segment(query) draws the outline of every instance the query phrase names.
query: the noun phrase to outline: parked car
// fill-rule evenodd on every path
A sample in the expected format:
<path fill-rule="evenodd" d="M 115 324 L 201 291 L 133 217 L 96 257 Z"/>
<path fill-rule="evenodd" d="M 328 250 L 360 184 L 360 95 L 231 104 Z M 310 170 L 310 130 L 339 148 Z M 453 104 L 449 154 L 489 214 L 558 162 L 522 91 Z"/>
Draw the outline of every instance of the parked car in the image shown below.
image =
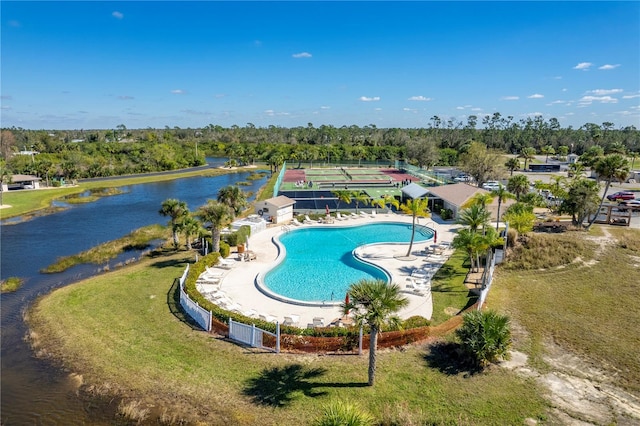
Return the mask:
<path fill-rule="evenodd" d="M 466 174 L 460 174 L 453 179 L 456 182 L 469 182 L 472 180 L 471 176 L 470 176 Z"/>
<path fill-rule="evenodd" d="M 634 200 L 629 200 L 621 201 L 619 204 L 618 210 L 624 212 L 628 209 L 624 207 L 627 207 L 635 209 L 633 210 L 640 209 L 640 199 L 632 199 Z"/>
<path fill-rule="evenodd" d="M 500 183 L 497 181 L 488 181 L 484 183 L 483 182 L 482 188 L 487 190 L 491 191 L 499 189 Z"/>
<path fill-rule="evenodd" d="M 635 193 L 630 191 L 620 191 L 615 193 L 607 195 L 607 199 L 611 201 L 632 200 L 636 199 L 635 198 Z"/>

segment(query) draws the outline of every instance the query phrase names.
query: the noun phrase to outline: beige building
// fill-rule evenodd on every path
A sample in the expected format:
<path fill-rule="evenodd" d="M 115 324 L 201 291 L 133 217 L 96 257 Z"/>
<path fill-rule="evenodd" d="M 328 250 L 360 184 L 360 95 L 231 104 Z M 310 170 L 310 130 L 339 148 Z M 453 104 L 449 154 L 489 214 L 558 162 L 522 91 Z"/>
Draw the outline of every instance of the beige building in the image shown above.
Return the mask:
<path fill-rule="evenodd" d="M 293 218 L 293 206 L 296 201 L 285 196 L 281 195 L 270 199 L 255 202 L 255 212 L 264 219 L 275 224 L 280 223 L 289 223 Z"/>
<path fill-rule="evenodd" d="M 457 218 L 462 206 L 470 200 L 476 193 L 489 193 L 490 191 L 465 183 L 455 183 L 457 184 L 446 185 L 429 188 L 429 207 L 433 209 L 433 205 L 438 199 L 442 201 L 444 208 L 449 209 L 453 212 L 453 217 Z M 496 220 L 498 205 L 498 200 L 494 197 L 493 202 L 486 208 L 492 213 L 492 220 Z M 514 203 L 514 200 L 507 200 L 501 204 L 500 211 L 501 217 L 508 207 Z"/>

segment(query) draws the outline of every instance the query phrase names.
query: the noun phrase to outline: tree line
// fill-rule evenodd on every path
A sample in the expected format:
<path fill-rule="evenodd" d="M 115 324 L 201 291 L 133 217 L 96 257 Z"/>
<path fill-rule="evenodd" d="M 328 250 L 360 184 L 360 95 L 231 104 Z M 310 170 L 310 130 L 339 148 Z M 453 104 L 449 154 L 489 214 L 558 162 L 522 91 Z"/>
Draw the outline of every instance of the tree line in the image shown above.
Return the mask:
<path fill-rule="evenodd" d="M 424 128 L 379 128 L 374 125 L 336 127 L 328 125 L 286 128 L 277 126 L 257 127 L 250 123 L 243 127 L 235 125 L 227 128 L 212 124 L 201 128 L 127 129 L 122 123 L 113 129 L 91 130 L 31 130 L 13 127 L 2 129 L 0 136 L 0 155 L 11 173 L 32 174 L 44 179 L 53 178 L 77 179 L 170 170 L 205 164 L 205 156 L 226 156 L 236 164 L 249 164 L 257 161 L 267 163 L 275 170 L 285 161 L 298 165 L 302 163 L 387 162 L 402 160 L 426 169 L 437 165 L 453 167 L 475 142 L 502 153 L 520 154 L 527 151 L 535 154 L 565 156 L 570 153 L 581 155 L 593 146 L 601 147 L 605 153 L 640 153 L 640 132 L 633 126 L 615 128 L 613 123 L 607 122 L 600 124 L 588 123 L 577 129 L 560 127 L 558 120 L 539 117 L 516 120 L 511 116 L 504 117 L 498 112 L 483 117 L 469 116 L 466 121 L 446 120 L 433 116 Z"/>

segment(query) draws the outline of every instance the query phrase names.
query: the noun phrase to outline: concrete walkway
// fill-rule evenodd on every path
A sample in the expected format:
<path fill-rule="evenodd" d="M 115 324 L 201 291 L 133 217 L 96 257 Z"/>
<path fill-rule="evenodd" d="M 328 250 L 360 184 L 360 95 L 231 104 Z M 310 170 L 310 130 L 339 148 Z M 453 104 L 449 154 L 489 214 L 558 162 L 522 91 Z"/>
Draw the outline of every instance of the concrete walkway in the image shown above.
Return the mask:
<path fill-rule="evenodd" d="M 298 316 L 298 326 L 305 327 L 313 322 L 314 317 L 323 318 L 325 326 L 343 316 L 338 306 L 304 306 L 280 301 L 266 295 L 259 290 L 256 284 L 256 279 L 259 273 L 268 271 L 274 264 L 278 255 L 278 249 L 272 238 L 286 231 L 281 225 L 273 225 L 263 231 L 251 236 L 249 242 L 250 249 L 256 256 L 255 260 L 238 262 L 230 269 L 226 270 L 222 279 L 220 289 L 239 312 L 273 317 L 282 323 L 285 316 Z M 407 318 L 416 315 L 431 319 L 432 311 L 432 300 L 430 292 L 419 295 L 406 288 L 410 274 L 414 269 L 424 267 L 426 263 L 432 263 L 421 251 L 434 243 L 432 239 L 426 242 L 414 243 L 411 256 L 405 257 L 409 244 L 381 244 L 362 247 L 357 251 L 360 257 L 385 269 L 392 276 L 392 282 L 401 286 L 410 302 L 406 308 L 399 312 L 400 317 Z M 304 227 L 316 226 L 325 227 L 350 226 L 376 222 L 394 222 L 411 223 L 411 216 L 398 214 L 386 214 L 382 213 L 373 218 L 361 218 L 337 221 L 331 224 L 318 224 L 300 225 Z M 420 218 L 418 223 L 437 230 L 437 242 L 452 241 L 457 225 L 439 224 L 430 219 Z M 232 253 L 228 259 L 237 258 L 236 254 Z M 444 255 L 447 256 L 452 252 L 448 249 Z M 298 228 L 293 225 L 288 225 L 290 229 Z M 341 297 L 337 302 L 343 301 Z"/>

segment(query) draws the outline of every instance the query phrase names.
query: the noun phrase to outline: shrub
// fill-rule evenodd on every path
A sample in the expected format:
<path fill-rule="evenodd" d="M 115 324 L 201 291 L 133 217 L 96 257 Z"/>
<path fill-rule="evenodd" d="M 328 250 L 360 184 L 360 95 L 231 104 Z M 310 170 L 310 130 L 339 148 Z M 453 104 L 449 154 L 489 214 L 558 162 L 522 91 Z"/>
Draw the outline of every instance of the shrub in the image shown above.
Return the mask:
<path fill-rule="evenodd" d="M 220 241 L 220 245 L 219 252 L 221 257 L 225 258 L 229 256 L 230 252 L 230 248 L 229 244 L 225 243 L 224 241 Z"/>
<path fill-rule="evenodd" d="M 411 317 L 406 319 L 403 324 L 403 328 L 406 329 L 416 328 L 420 327 L 429 326 L 431 322 L 427 319 L 421 316 L 413 316 Z"/>
<path fill-rule="evenodd" d="M 507 358 L 511 340 L 510 322 L 508 317 L 499 314 L 491 310 L 484 311 L 473 311 L 464 315 L 462 326 L 455 332 L 460 341 L 461 347 L 463 352 L 469 361 L 474 365 L 481 368 L 498 360 Z"/>
<path fill-rule="evenodd" d="M 374 425 L 374 420 L 372 416 L 358 407 L 351 403 L 340 400 L 337 400 L 330 403 L 324 407 L 323 412 L 320 417 L 316 419 L 313 423 L 314 426 L 370 426 Z"/>

